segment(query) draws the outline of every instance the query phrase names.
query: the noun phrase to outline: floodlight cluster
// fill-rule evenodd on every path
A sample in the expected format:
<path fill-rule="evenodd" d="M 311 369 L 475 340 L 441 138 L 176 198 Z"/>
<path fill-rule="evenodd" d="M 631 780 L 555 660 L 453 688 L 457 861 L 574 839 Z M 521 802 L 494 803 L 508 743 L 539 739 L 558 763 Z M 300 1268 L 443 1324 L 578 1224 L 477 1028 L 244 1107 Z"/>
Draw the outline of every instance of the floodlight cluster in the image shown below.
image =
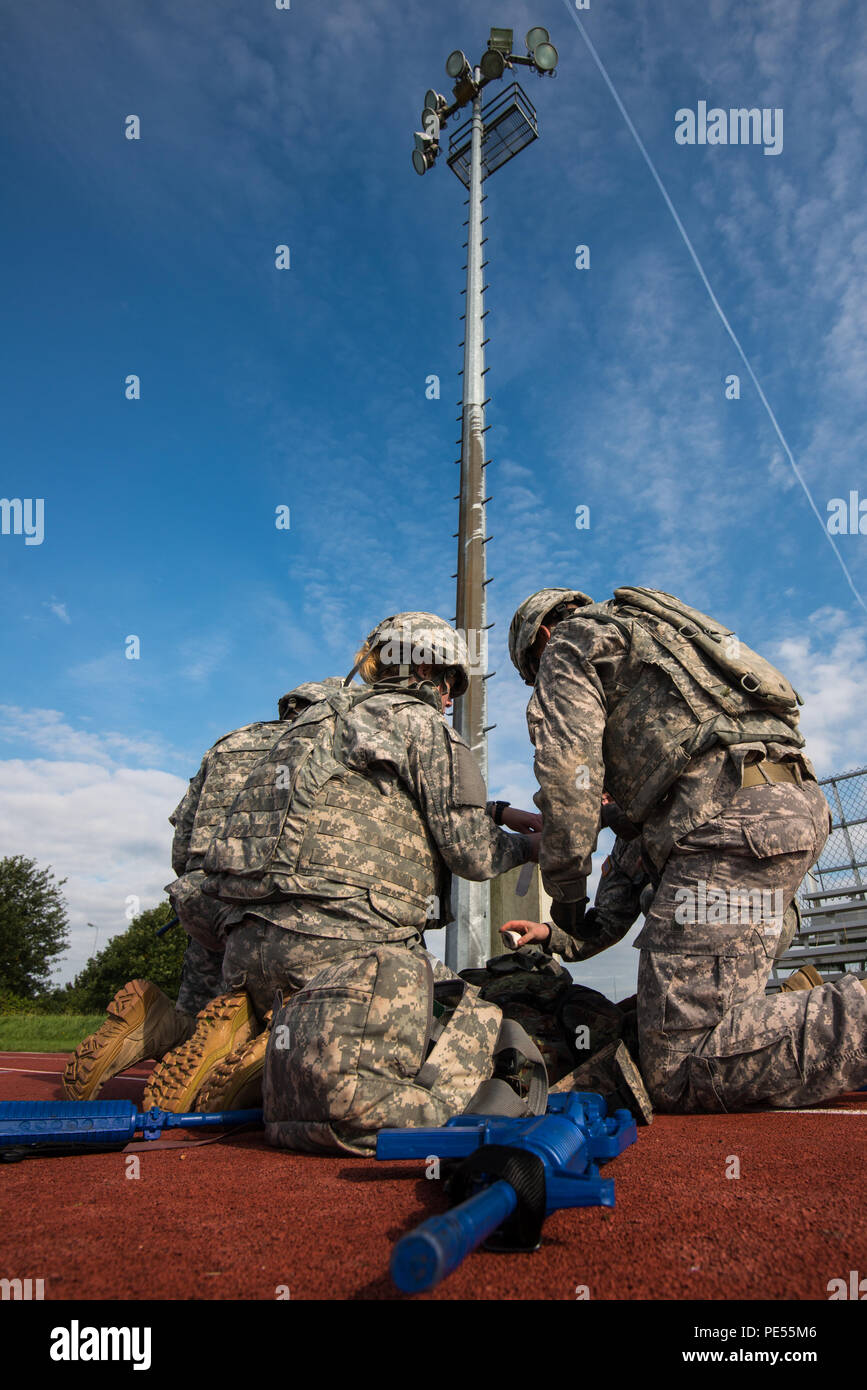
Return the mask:
<path fill-rule="evenodd" d="M 487 48 L 478 65 L 481 80 L 477 81 L 472 67 L 463 50 L 452 50 L 446 61 L 446 75 L 454 81 L 452 103 L 432 89 L 426 91 L 421 120 L 422 130 L 414 133 L 415 148 L 412 153 L 413 167 L 420 176 L 433 166 L 440 151 L 440 136 L 449 116 L 473 100 L 484 85 L 503 76 L 506 69 L 518 64 L 531 67 L 541 75 L 553 76 L 558 62 L 558 54 L 545 28 L 537 26 L 530 29 L 525 36 L 527 58 L 513 53 L 514 30 L 492 27 Z"/>

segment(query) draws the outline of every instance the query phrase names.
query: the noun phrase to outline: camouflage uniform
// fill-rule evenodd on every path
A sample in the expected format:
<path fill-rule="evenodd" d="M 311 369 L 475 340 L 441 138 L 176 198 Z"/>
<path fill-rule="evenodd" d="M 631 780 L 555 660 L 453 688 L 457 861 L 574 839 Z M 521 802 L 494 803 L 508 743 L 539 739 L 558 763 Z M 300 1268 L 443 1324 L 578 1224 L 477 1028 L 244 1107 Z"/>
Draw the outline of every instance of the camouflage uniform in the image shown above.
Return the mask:
<path fill-rule="evenodd" d="M 231 990 L 245 985 L 260 1015 L 271 1007 L 276 987 L 287 993 L 303 987 L 326 965 L 380 943 L 401 944 L 414 951 L 424 949 L 423 931 L 448 921 L 451 872 L 476 881 L 490 878 L 530 859 L 530 840 L 498 828 L 487 813 L 484 783 L 472 752 L 427 696 L 408 690 L 382 690 L 377 685 L 361 699 L 340 706 L 340 756 L 316 792 L 302 792 L 297 781 L 282 806 L 274 789 L 274 770 L 304 763 L 303 743 L 323 738 L 316 725 L 327 712 L 321 704 L 306 712 L 270 753 L 271 777 L 263 764 L 248 783 L 208 855 L 207 867 L 215 873 L 205 886 L 235 913 L 226 951 L 223 982 Z M 264 850 L 250 831 L 270 816 L 283 831 Z M 268 861 L 271 889 L 255 871 L 255 864 Z M 455 978 L 443 965 L 434 961 L 437 979 Z"/>
<path fill-rule="evenodd" d="M 641 839 L 634 836 L 628 839 L 618 835 L 610 855 L 604 861 L 593 907 L 585 913 L 580 927 L 581 939 L 551 924 L 549 939 L 543 947 L 547 953 L 560 955 L 562 959 L 572 962 L 584 961 L 619 943 L 632 927 L 640 914 L 648 912 L 658 886 L 647 869 L 641 854 Z M 786 913 L 776 952 L 777 959 L 789 949 L 799 924 L 799 917 L 794 902 Z"/>
<path fill-rule="evenodd" d="M 830 827 L 829 811 L 792 724 L 734 690 L 729 713 L 707 694 L 711 681 L 697 685 L 668 654 L 678 645 L 678 631 L 661 630 L 668 649 L 653 642 L 653 625 L 610 602 L 557 623 L 541 658 L 527 714 L 540 790 L 535 799 L 545 819 L 539 865 L 561 927 L 580 938 L 582 901 L 599 826 L 602 791 L 607 790 L 642 831 L 642 850 L 660 883 L 636 946 L 640 949 L 638 1016 L 642 1072 L 656 1107 L 669 1111 L 734 1110 L 761 1103 L 785 1107 L 818 1102 L 867 1082 L 867 995 L 857 979 L 848 977 L 816 989 L 769 998 L 763 992 L 771 963 L 780 945 L 784 914 L 806 870 L 820 854 Z M 746 765 L 762 761 L 773 780 L 755 786 Z M 751 899 L 746 913 L 742 894 L 766 891 L 779 898 Z M 553 950 L 566 945 L 555 933 Z"/>
<path fill-rule="evenodd" d="M 343 684 L 336 678 L 330 678 L 323 682 L 302 684 L 279 699 L 280 720 L 255 722 L 222 736 L 206 754 L 185 795 L 169 819 L 175 829 L 172 848 L 172 867 L 178 878 L 166 888 L 177 916 L 189 939 L 184 957 L 177 1009 L 194 1016 L 222 991 L 222 973 L 227 909 L 201 891 L 205 876 L 201 866 L 210 840 L 255 763 L 264 756 L 302 706 L 320 699 L 331 689 Z"/>
<path fill-rule="evenodd" d="M 574 962 L 584 961 L 621 941 L 641 913 L 644 890 L 652 883 L 641 857 L 641 842 L 639 838 L 628 840 L 618 835 L 610 855 L 603 863 L 594 906 L 585 913 L 580 928 L 581 940 L 551 923 L 550 936 L 544 947 L 546 952 L 557 954 L 565 961 Z"/>

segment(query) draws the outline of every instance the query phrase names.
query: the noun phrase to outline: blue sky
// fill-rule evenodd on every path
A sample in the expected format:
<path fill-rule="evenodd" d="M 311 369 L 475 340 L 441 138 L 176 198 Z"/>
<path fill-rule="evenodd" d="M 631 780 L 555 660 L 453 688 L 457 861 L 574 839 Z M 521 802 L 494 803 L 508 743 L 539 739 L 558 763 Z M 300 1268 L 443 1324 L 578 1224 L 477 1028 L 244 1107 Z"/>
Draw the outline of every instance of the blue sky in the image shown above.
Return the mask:
<path fill-rule="evenodd" d="M 128 897 L 150 906 L 168 880 L 169 814 L 206 747 L 225 730 L 273 714 L 278 695 L 301 680 L 348 671 L 356 644 L 381 616 L 405 608 L 452 615 L 464 190 L 443 159 L 421 180 L 409 160 L 425 88 L 449 91 L 443 60 L 456 46 L 479 58 L 491 24 L 547 27 L 561 55 L 556 80 L 518 73 L 539 114 L 540 139 L 488 182 L 489 486 L 490 657 L 491 793 L 528 805 L 534 788 L 521 685 L 505 653 L 509 617 L 525 594 L 544 585 L 572 585 L 604 599 L 619 582 L 661 586 L 720 618 L 782 666 L 807 699 L 802 722 L 820 773 L 864 765 L 865 619 L 639 152 L 574 23 L 571 0 L 496 4 L 468 19 L 466 5 L 312 0 L 133 4 L 131 0 L 33 0 L 4 13 L 1 147 L 6 197 L 3 496 L 45 499 L 44 543 L 2 534 L 0 766 L 2 852 L 32 854 L 66 878 L 74 938 L 63 979 L 123 924 Z M 867 114 L 867 12 L 856 4 L 594 1 L 579 15 L 668 190 L 720 303 L 754 368 L 822 516 L 831 498 L 867 493 L 863 391 L 867 318 L 864 119 Z M 676 144 L 675 111 L 707 106 L 783 108 L 784 149 Z M 836 537 L 856 589 L 867 593 L 865 538 Z M 627 991 L 638 955 L 624 946 L 597 968 Z M 725 399 L 726 375 L 741 374 L 741 399 Z M 124 399 L 128 374 L 141 377 L 141 400 Z M 127 115 L 140 117 L 141 140 L 123 138 Z M 290 246 L 291 270 L 275 269 L 277 245 Z M 575 269 L 576 245 L 590 246 L 590 270 Z M 273 525 L 278 505 L 292 508 L 288 532 Z M 141 638 L 140 660 L 124 658 L 129 634 Z M 577 505 L 590 506 L 590 529 L 575 529 Z M 440 400 L 425 398 L 427 376 L 442 379 Z"/>

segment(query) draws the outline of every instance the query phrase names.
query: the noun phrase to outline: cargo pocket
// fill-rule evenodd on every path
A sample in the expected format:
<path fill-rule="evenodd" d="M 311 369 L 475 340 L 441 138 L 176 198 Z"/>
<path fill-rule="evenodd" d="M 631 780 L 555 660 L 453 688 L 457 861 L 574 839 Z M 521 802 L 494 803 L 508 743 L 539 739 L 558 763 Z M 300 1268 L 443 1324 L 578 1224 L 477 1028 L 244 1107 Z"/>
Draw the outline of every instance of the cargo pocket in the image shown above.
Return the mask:
<path fill-rule="evenodd" d="M 688 1040 L 717 1026 L 732 1006 L 738 977 L 736 958 L 722 955 L 695 954 L 675 956 L 656 955 L 655 964 L 664 977 L 664 990 L 662 1031 L 668 1043 L 676 1050 L 691 1051 Z"/>
<path fill-rule="evenodd" d="M 785 1031 L 756 1048 L 719 1056 L 692 1055 L 687 1061 L 688 1082 L 679 1108 L 691 1111 L 727 1112 L 776 1102 L 803 1082 L 792 1033 Z"/>
<path fill-rule="evenodd" d="M 319 988 L 312 986 L 296 993 L 274 1018 L 266 1056 L 265 1120 L 321 1121 L 326 1115 L 330 1121 L 339 1121 L 351 1113 L 358 1083 L 359 1060 L 371 995 L 364 988 L 335 984 Z"/>

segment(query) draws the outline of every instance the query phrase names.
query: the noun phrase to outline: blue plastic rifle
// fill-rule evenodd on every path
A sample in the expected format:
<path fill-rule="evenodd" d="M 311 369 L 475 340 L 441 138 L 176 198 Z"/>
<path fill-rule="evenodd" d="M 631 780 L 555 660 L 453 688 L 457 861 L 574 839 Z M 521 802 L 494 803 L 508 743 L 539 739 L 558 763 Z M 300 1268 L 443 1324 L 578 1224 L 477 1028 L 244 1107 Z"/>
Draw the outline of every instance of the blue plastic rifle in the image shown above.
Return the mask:
<path fill-rule="evenodd" d="M 399 1290 L 412 1293 L 431 1288 L 456 1269 L 465 1257 L 485 1241 L 486 1248 L 504 1251 L 538 1250 L 545 1217 L 561 1207 L 614 1206 L 614 1180 L 600 1178 L 597 1164 L 614 1158 L 637 1139 L 636 1123 L 628 1110 L 618 1109 L 609 1118 L 604 1098 L 592 1092 L 550 1094 L 546 1115 L 518 1119 L 469 1114 L 452 1117 L 443 1128 L 380 1130 L 375 1157 L 380 1160 L 408 1159 L 465 1160 L 450 1176 L 446 1189 L 455 1204 L 449 1212 L 432 1217 L 398 1242 L 391 1259 L 391 1275 Z"/>
<path fill-rule="evenodd" d="M 14 1161 L 29 1156 L 123 1149 L 139 1132 L 143 1140 L 157 1140 L 167 1128 L 213 1128 L 262 1122 L 262 1109 L 254 1109 L 209 1113 L 172 1113 L 156 1107 L 141 1113 L 130 1100 L 96 1101 L 0 1102 L 0 1161 Z"/>

